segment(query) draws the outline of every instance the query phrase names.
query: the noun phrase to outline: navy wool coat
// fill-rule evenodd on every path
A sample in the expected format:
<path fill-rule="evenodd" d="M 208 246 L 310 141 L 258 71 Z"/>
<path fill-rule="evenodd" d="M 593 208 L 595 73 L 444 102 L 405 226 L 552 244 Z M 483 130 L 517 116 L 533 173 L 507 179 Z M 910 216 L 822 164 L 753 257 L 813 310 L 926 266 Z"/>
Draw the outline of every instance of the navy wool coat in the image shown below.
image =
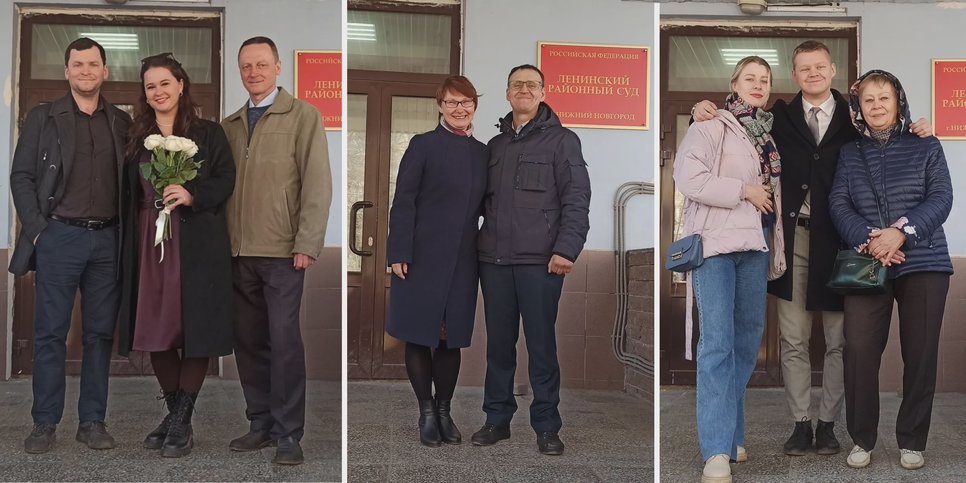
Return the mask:
<path fill-rule="evenodd" d="M 435 130 L 413 137 L 400 163 L 393 203 L 390 214 L 388 242 L 388 263 L 409 263 L 408 272 L 405 280 L 392 276 L 387 328 L 389 334 L 404 341 L 431 347 L 438 347 L 441 325 L 445 319 L 447 347 L 469 347 L 472 336 L 478 290 L 477 239 L 482 200 L 486 186 L 488 153 L 485 145 L 474 138 L 453 134 L 440 125 Z"/>

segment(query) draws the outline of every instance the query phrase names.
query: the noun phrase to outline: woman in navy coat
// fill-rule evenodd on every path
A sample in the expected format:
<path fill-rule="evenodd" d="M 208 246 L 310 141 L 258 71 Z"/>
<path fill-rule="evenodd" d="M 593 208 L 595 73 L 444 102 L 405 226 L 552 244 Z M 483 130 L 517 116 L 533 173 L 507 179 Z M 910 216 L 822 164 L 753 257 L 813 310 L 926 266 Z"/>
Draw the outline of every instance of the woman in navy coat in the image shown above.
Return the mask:
<path fill-rule="evenodd" d="M 476 242 L 487 173 L 488 153 L 484 144 L 472 137 L 472 121 L 479 96 L 470 81 L 462 76 L 451 76 L 437 89 L 436 98 L 441 118 L 436 129 L 412 138 L 400 164 L 389 224 L 388 261 L 393 271 L 387 330 L 390 335 L 406 342 L 405 357 L 407 371 L 420 407 L 419 425 L 420 441 L 427 446 L 438 447 L 441 443 L 460 444 L 461 436 L 450 415 L 450 407 L 459 371 L 461 348 L 470 346 L 477 299 L 478 283 Z"/>
<path fill-rule="evenodd" d="M 901 467 L 915 470 L 925 465 L 922 453 L 926 447 L 936 382 L 938 350 L 945 303 L 953 270 L 942 225 L 952 209 L 953 189 L 942 146 L 935 137 L 922 138 L 909 134 L 909 105 L 899 80 L 887 71 L 873 70 L 859 78 L 851 89 L 850 104 L 853 122 L 861 138 L 842 147 L 828 206 L 835 226 L 848 246 L 873 255 L 889 267 L 885 293 L 873 295 L 846 295 L 844 303 L 845 334 L 844 367 L 847 427 L 855 445 L 847 459 L 847 464 L 857 469 L 868 465 L 877 442 L 879 414 L 879 392 L 878 377 L 882 354 L 888 342 L 894 302 L 898 304 L 899 334 L 903 363 L 903 396 L 895 424 Z"/>

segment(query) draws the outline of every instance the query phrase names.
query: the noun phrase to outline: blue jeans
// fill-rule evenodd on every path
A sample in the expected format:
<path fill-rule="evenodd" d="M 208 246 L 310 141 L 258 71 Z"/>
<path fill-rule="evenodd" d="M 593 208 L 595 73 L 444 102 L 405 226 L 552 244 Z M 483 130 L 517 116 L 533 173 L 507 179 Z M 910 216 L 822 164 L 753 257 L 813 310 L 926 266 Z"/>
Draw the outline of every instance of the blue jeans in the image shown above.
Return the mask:
<path fill-rule="evenodd" d="M 111 355 L 120 299 L 120 289 L 117 279 L 117 249 L 119 232 L 116 226 L 94 231 L 67 225 L 57 221 L 51 221 L 39 236 L 36 247 L 36 287 L 32 389 L 33 393 L 32 415 L 34 423 L 60 423 L 65 403 L 65 368 L 67 339 L 76 292 L 81 290 L 82 336 L 83 353 L 78 406 L 78 416 L 80 423 L 105 420 Z"/>
<path fill-rule="evenodd" d="M 702 455 L 705 460 L 716 454 L 728 454 L 732 460 L 736 459 L 736 446 L 744 444 L 744 403 L 745 389 L 754 369 L 764 328 L 767 275 L 769 253 L 759 251 L 746 251 L 714 256 L 706 259 L 703 264 L 692 272 L 692 283 L 698 306 L 700 334 L 697 350 L 697 411 L 698 433 Z"/>

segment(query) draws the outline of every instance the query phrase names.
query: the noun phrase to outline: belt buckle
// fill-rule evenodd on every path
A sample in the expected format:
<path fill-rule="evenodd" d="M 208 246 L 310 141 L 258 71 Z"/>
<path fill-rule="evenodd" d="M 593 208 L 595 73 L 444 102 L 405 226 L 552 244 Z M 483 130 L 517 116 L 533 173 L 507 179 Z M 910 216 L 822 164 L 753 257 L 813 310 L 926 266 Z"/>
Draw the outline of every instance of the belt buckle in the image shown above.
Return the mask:
<path fill-rule="evenodd" d="M 100 229 L 104 227 L 105 222 L 101 220 L 87 220 L 86 225 L 86 229 L 89 231 L 95 231 Z"/>

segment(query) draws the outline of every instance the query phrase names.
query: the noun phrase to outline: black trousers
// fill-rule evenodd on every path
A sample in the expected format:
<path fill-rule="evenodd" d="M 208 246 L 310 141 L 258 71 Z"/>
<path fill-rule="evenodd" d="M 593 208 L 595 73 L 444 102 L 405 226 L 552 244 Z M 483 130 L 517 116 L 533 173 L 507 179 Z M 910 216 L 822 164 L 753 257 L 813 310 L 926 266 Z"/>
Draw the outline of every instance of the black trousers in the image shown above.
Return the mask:
<path fill-rule="evenodd" d="M 300 439 L 304 433 L 306 377 L 304 348 L 301 336 L 299 315 L 303 290 L 304 272 L 293 269 L 293 258 L 235 257 L 232 262 L 235 301 L 234 350 L 240 378 L 247 405 L 246 414 L 252 430 L 269 430 L 273 439 L 290 436 Z"/>
<path fill-rule="evenodd" d="M 558 408 L 559 403 L 560 373 L 556 350 L 555 327 L 559 300 L 564 276 L 547 273 L 547 265 L 498 265 L 481 262 L 479 271 L 483 296 L 487 338 L 487 363 L 483 409 L 487 416 L 486 423 L 508 427 L 517 407 L 513 391 L 517 355 L 516 351 L 521 315 L 527 344 L 529 377 L 533 393 L 533 401 L 530 407 L 530 424 L 536 432 L 558 432 L 562 423 Z"/>
<path fill-rule="evenodd" d="M 876 446 L 879 417 L 879 373 L 881 357 L 888 340 L 894 300 L 898 304 L 900 341 L 903 364 L 903 398 L 897 415 L 896 434 L 899 448 L 918 451 L 925 450 L 929 430 L 935 389 L 939 340 L 949 282 L 949 273 L 921 272 L 902 276 L 888 282 L 886 294 L 845 297 L 845 324 L 844 374 L 847 426 L 854 443 L 866 450 L 872 450 Z"/>
<path fill-rule="evenodd" d="M 116 226 L 93 231 L 52 220 L 40 235 L 35 248 L 36 258 L 36 287 L 32 389 L 33 393 L 32 417 L 35 423 L 60 423 L 65 405 L 65 377 L 66 345 L 76 293 L 80 289 L 81 299 L 83 355 L 78 406 L 79 422 L 105 421 L 106 413 L 111 353 L 120 300 L 120 289 L 117 278 L 117 247 L 119 232 Z"/>

